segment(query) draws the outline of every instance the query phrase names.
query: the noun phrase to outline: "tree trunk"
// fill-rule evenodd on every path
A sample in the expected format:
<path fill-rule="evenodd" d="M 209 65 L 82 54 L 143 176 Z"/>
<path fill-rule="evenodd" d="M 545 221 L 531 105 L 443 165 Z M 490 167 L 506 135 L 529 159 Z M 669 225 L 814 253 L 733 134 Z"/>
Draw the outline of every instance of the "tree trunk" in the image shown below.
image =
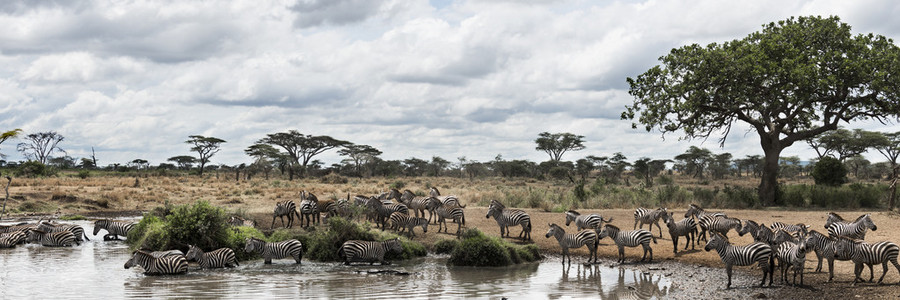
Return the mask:
<path fill-rule="evenodd" d="M 761 182 L 758 191 L 759 199 L 763 206 L 771 206 L 775 204 L 777 195 L 777 180 L 779 168 L 779 157 L 783 147 L 772 142 L 767 142 L 767 139 L 761 137 L 761 142 L 765 155 L 761 177 Z"/>

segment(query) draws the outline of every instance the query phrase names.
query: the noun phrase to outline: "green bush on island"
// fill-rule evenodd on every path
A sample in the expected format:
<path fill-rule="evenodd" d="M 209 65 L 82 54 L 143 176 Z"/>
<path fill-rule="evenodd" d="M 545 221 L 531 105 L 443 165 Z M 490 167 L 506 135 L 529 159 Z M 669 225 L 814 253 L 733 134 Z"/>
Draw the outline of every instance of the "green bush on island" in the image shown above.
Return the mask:
<path fill-rule="evenodd" d="M 484 235 L 479 229 L 466 229 L 461 236 L 461 241 L 453 249 L 450 253 L 450 257 L 448 263 L 455 266 L 506 266 L 519 263 L 536 261 L 542 258 L 539 253 L 537 246 L 533 245 L 522 246 L 511 243 L 496 237 L 491 237 Z"/>

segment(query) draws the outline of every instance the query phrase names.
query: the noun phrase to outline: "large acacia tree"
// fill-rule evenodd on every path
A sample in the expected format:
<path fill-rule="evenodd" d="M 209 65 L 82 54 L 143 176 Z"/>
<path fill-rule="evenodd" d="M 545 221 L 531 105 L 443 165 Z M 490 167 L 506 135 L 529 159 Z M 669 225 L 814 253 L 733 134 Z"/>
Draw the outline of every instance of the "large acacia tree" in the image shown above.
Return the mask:
<path fill-rule="evenodd" d="M 226 142 L 225 140 L 214 137 L 207 137 L 199 135 L 191 135 L 185 143 L 193 145 L 190 150 L 198 153 L 198 157 L 197 161 L 199 164 L 199 175 L 202 176 L 205 168 L 205 166 L 213 155 L 220 151 L 221 144 Z"/>
<path fill-rule="evenodd" d="M 622 114 L 622 118 L 636 120 L 649 131 L 655 128 L 663 134 L 682 131 L 685 139 L 707 138 L 714 133 L 720 133 L 722 146 L 735 122 L 748 123 L 759 136 L 762 149 L 765 155 L 758 194 L 764 206 L 774 204 L 777 192 L 778 160 L 782 150 L 798 141 L 802 141 L 837 128 L 840 123 L 873 118 L 883 122 L 900 114 L 900 50 L 891 39 L 875 34 L 852 35 L 848 24 L 840 22 L 838 17 L 794 17 L 764 26 L 761 31 L 755 32 L 742 39 L 702 46 L 695 44 L 674 49 L 667 55 L 660 57 L 661 63 L 635 78 L 628 78 L 629 92 L 635 99 Z"/>
<path fill-rule="evenodd" d="M 57 145 L 64 140 L 64 136 L 54 131 L 27 134 L 25 137 L 26 142 L 20 143 L 17 146 L 18 151 L 22 152 L 28 159 L 34 160 L 39 162 L 42 164 L 46 164 L 54 151 L 65 153 L 67 152 Z"/>
<path fill-rule="evenodd" d="M 563 154 L 568 151 L 576 151 L 584 149 L 584 136 L 572 134 L 573 133 L 557 133 L 541 132 L 535 142 L 537 145 L 535 149 L 546 152 L 550 157 L 550 161 L 559 162 Z"/>
<path fill-rule="evenodd" d="M 316 136 L 303 134 L 295 130 L 291 130 L 287 132 L 269 134 L 264 138 L 259 140 L 257 143 L 268 144 L 280 147 L 284 149 L 292 160 L 289 169 L 289 179 L 292 180 L 294 173 L 294 166 L 299 164 L 301 167 L 301 174 L 304 175 L 308 164 L 313 157 L 325 151 L 344 146 L 349 144 L 349 142 L 335 139 L 329 136 Z"/>

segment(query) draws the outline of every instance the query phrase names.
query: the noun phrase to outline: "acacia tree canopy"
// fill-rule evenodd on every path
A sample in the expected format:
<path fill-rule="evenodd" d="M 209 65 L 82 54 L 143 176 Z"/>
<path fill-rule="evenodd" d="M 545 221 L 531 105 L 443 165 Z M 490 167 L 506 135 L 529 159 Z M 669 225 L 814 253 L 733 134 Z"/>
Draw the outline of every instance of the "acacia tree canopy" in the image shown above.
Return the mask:
<path fill-rule="evenodd" d="M 199 169 L 200 167 L 199 175 L 202 177 L 205 166 L 213 155 L 219 152 L 221 144 L 227 141 L 213 137 L 207 137 L 199 135 L 191 135 L 189 140 L 185 141 L 185 143 L 193 145 L 191 151 L 197 152 L 199 156 L 197 160 L 200 164 Z"/>
<path fill-rule="evenodd" d="M 47 164 L 47 161 L 55 150 L 65 154 L 65 151 L 57 145 L 64 140 L 64 136 L 54 131 L 27 134 L 24 139 L 28 142 L 19 143 L 16 148 L 30 159 L 36 160 L 42 164 Z"/>
<path fill-rule="evenodd" d="M 584 149 L 584 136 L 572 134 L 573 133 L 557 133 L 541 132 L 535 142 L 537 145 L 536 149 L 547 153 L 552 161 L 559 162 L 563 154 L 568 151 L 575 151 Z"/>
<path fill-rule="evenodd" d="M 647 130 L 656 129 L 663 133 L 683 132 L 685 139 L 707 138 L 714 133 L 721 133 L 720 144 L 724 143 L 733 125 L 738 121 L 749 124 L 758 134 L 765 157 L 759 192 L 760 199 L 767 206 L 775 203 L 779 155 L 784 148 L 838 127 L 841 122 L 869 119 L 884 121 L 900 116 L 900 54 L 900 50 L 891 39 L 875 34 L 852 35 L 848 24 L 842 23 L 838 17 L 794 17 L 764 25 L 762 29 L 742 39 L 702 46 L 695 44 L 672 49 L 670 53 L 660 58 L 661 63 L 635 78 L 627 78 L 634 103 L 626 106 L 621 118 L 635 120 Z"/>

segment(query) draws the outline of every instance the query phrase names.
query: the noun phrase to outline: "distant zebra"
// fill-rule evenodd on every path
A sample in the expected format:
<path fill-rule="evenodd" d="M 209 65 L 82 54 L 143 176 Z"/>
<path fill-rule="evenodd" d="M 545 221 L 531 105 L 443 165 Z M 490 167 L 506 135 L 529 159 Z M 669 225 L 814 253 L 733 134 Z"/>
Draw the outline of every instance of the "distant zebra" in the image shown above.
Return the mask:
<path fill-rule="evenodd" d="M 740 219 L 725 217 L 715 217 L 710 220 L 707 224 L 707 231 L 713 232 L 721 234 L 727 238 L 727 234 L 733 227 L 740 237 L 741 236 L 742 228 L 742 222 Z"/>
<path fill-rule="evenodd" d="M 264 259 L 264 264 L 271 264 L 273 259 L 293 258 L 297 264 L 301 264 L 301 261 L 303 253 L 303 245 L 296 239 L 285 240 L 285 241 L 269 243 L 254 237 L 245 238 L 245 245 L 244 252 L 250 253 L 255 252 L 260 254 Z"/>
<path fill-rule="evenodd" d="M 37 229 L 47 232 L 52 232 L 67 231 L 72 232 L 75 237 L 76 244 L 86 241 L 84 240 L 91 241 L 86 235 L 84 229 L 80 225 L 74 224 L 57 224 L 46 222 L 42 222 L 38 225 Z"/>
<path fill-rule="evenodd" d="M 314 221 L 317 225 L 319 222 L 319 215 L 318 198 L 313 194 L 305 191 L 301 191 L 300 198 L 301 196 L 300 208 L 301 220 L 301 227 L 307 227 L 311 226 Z"/>
<path fill-rule="evenodd" d="M 595 214 L 582 215 L 578 212 L 573 210 L 566 211 L 566 226 L 570 226 L 570 223 L 574 222 L 577 229 L 580 230 L 588 228 L 590 229 L 599 230 L 603 223 L 609 223 L 613 221 L 612 217 L 608 219 L 603 219 L 601 215 Z"/>
<path fill-rule="evenodd" d="M 624 251 L 624 247 L 635 247 L 639 245 L 643 246 L 643 255 L 640 261 L 645 261 L 649 252 L 649 262 L 652 262 L 653 254 L 652 248 L 650 246 L 651 239 L 655 245 L 657 243 L 656 239 L 649 231 L 641 229 L 630 231 L 621 231 L 618 227 L 606 223 L 599 233 L 598 238 L 602 239 L 606 237 L 610 237 L 618 247 L 618 258 L 617 262 L 624 263 L 625 259 Z"/>
<path fill-rule="evenodd" d="M 377 261 L 382 265 L 390 264 L 384 260 L 385 254 L 390 251 L 398 253 L 403 251 L 402 245 L 398 239 L 392 239 L 380 242 L 371 241 L 351 240 L 345 242 L 338 251 L 338 255 L 344 258 L 344 264 L 349 265 L 353 262 L 369 262 L 370 265 Z"/>
<path fill-rule="evenodd" d="M 846 261 L 850 260 L 849 254 L 842 256 L 836 255 L 836 246 L 838 240 L 814 230 L 809 231 L 808 246 L 813 249 L 817 257 L 818 264 L 814 272 L 818 272 L 822 271 L 823 258 L 828 261 L 829 273 L 828 283 L 832 281 L 834 276 L 834 261 L 837 260 Z M 845 239 L 847 243 L 851 240 Z M 844 247 L 848 249 L 850 247 Z"/>
<path fill-rule="evenodd" d="M 747 266 L 756 263 L 763 269 L 764 275 L 760 284 L 761 288 L 764 284 L 767 276 L 769 279 L 769 284 L 771 287 L 774 275 L 773 256 L 773 248 L 766 243 L 758 242 L 743 246 L 734 246 L 729 243 L 728 238 L 716 233 L 711 233 L 711 237 L 703 250 L 708 251 L 715 249 L 726 266 L 726 272 L 728 279 L 726 289 L 731 287 L 732 270 L 733 266 Z"/>
<path fill-rule="evenodd" d="M 65 247 L 72 246 L 76 243 L 76 239 L 73 233 L 69 231 L 47 232 L 36 229 L 32 229 L 27 233 L 26 242 L 31 242 L 38 243 L 44 246 L 53 247 Z"/>
<path fill-rule="evenodd" d="M 421 197 L 417 196 L 412 192 L 406 188 L 403 192 L 400 198 L 400 202 L 406 205 L 411 210 L 414 212 L 415 217 L 419 217 L 420 210 L 424 219 L 426 209 L 426 205 L 431 197 Z M 428 209 L 429 215 L 428 221 L 430 222 L 433 212 Z"/>
<path fill-rule="evenodd" d="M 697 242 L 696 240 L 697 230 L 695 221 L 691 218 L 685 218 L 677 222 L 674 220 L 673 213 L 671 211 L 670 213 L 663 215 L 663 222 L 667 225 L 673 244 L 673 252 L 677 255 L 678 241 L 680 236 L 684 236 L 686 239 L 684 250 L 687 250 L 689 243 L 693 251 Z"/>
<path fill-rule="evenodd" d="M 854 221 L 850 223 L 833 222 L 826 227 L 830 236 L 839 237 L 847 237 L 855 239 L 860 239 L 864 238 L 867 229 L 871 229 L 872 231 L 876 231 L 877 227 L 871 218 L 871 214 L 865 214 L 860 216 Z"/>
<path fill-rule="evenodd" d="M 239 226 L 254 227 L 257 225 L 256 224 L 253 220 L 245 219 L 239 216 L 230 216 L 228 222 L 231 226 Z"/>
<path fill-rule="evenodd" d="M 700 228 L 700 239 L 707 240 L 707 233 L 708 228 L 707 226 L 710 220 L 715 217 L 727 217 L 726 213 L 718 212 L 707 212 L 699 206 L 695 204 L 690 204 L 688 209 L 684 216 L 685 217 L 695 217 L 697 224 Z"/>
<path fill-rule="evenodd" d="M 232 268 L 238 265 L 234 251 L 229 248 L 221 248 L 209 252 L 205 252 L 199 247 L 193 245 L 189 245 L 189 250 L 185 256 L 188 261 L 197 261 L 201 268 L 221 268 L 225 267 Z"/>
<path fill-rule="evenodd" d="M 392 223 L 392 229 L 402 232 L 408 229 L 408 234 L 410 238 L 415 237 L 414 228 L 416 227 L 420 227 L 423 229 L 423 233 L 427 233 L 428 220 L 424 218 L 412 217 L 407 214 L 400 212 L 395 212 L 390 215 L 391 225 Z"/>
<path fill-rule="evenodd" d="M 136 250 L 130 259 L 125 263 L 124 268 L 127 269 L 135 265 L 141 266 L 145 271 L 145 275 L 169 275 L 186 273 L 188 268 L 188 263 L 185 257 L 181 255 L 172 255 L 157 257 L 150 253 L 143 250 Z"/>
<path fill-rule="evenodd" d="M 585 229 L 573 234 L 566 234 L 563 228 L 555 224 L 547 224 L 550 228 L 544 237 L 549 238 L 552 236 L 556 238 L 562 250 L 563 259 L 562 260 L 564 264 L 567 256 L 569 259 L 569 263 L 571 263 L 571 257 L 569 253 L 569 248 L 579 248 L 583 246 L 587 246 L 589 253 L 589 257 L 587 263 L 597 263 L 597 255 L 598 237 L 596 231 L 593 229 Z"/>
<path fill-rule="evenodd" d="M 325 219 L 337 216 L 339 216 L 343 218 L 348 219 L 352 218 L 354 212 L 351 206 L 349 194 L 349 192 L 346 199 L 339 199 L 336 201 L 328 201 L 325 206 L 322 210 L 326 215 Z"/>
<path fill-rule="evenodd" d="M 456 235 L 459 237 L 461 233 L 461 227 L 465 225 L 465 217 L 463 209 L 459 207 L 454 207 L 442 206 L 434 210 L 434 211 L 437 216 L 437 223 L 439 227 L 438 232 L 441 232 L 442 227 L 448 234 L 448 226 L 445 220 L 449 219 L 458 224 Z"/>
<path fill-rule="evenodd" d="M 806 254 L 808 251 L 808 237 L 806 234 L 802 234 L 798 242 L 799 243 L 787 242 L 783 243 L 776 249 L 776 256 L 779 262 L 781 277 L 783 282 L 787 282 L 787 273 L 789 269 L 793 269 L 794 271 L 791 285 L 796 285 L 796 279 L 798 274 L 800 277 L 800 285 L 803 286 L 803 276 L 806 258 Z"/>
<path fill-rule="evenodd" d="M 131 222 L 112 221 L 108 219 L 104 219 L 95 221 L 94 226 L 93 235 L 96 236 L 101 229 L 106 230 L 108 233 L 103 237 L 104 241 L 113 240 L 119 240 L 119 236 L 127 237 L 127 234 L 134 228 L 135 224 Z"/>
<path fill-rule="evenodd" d="M 495 217 L 494 218 L 500 228 L 501 234 L 501 238 L 505 237 L 509 237 L 509 226 L 522 225 L 522 232 L 520 232 L 519 237 L 523 240 L 531 240 L 531 235 L 530 235 L 532 227 L 530 216 L 525 211 L 518 209 L 508 209 L 500 202 L 492 199 L 485 218 Z"/>
<path fill-rule="evenodd" d="M 659 237 L 662 238 L 662 233 L 659 221 L 667 212 L 665 208 L 659 208 L 655 210 L 651 210 L 643 208 L 637 208 L 634 212 L 634 217 L 635 221 L 633 229 L 642 229 L 643 224 L 649 224 L 650 227 L 648 231 L 652 232 L 652 228 L 655 223 L 659 231 Z"/>
<path fill-rule="evenodd" d="M 273 217 L 272 222 L 269 228 L 274 228 L 275 218 L 280 218 L 283 226 L 287 228 L 291 228 L 294 221 L 294 217 L 296 214 L 297 218 L 301 218 L 300 214 L 297 211 L 296 203 L 292 200 L 285 200 L 283 201 L 277 202 L 273 213 Z M 285 226 L 284 218 L 286 215 L 288 218 L 288 222 Z"/>
<path fill-rule="evenodd" d="M 850 240 L 849 244 L 839 242 L 836 247 L 836 253 L 848 253 L 855 266 L 854 272 L 855 278 L 852 286 L 859 282 L 863 282 L 861 275 L 864 264 L 869 266 L 870 272 L 870 283 L 874 277 L 872 268 L 874 264 L 881 264 L 883 267 L 883 272 L 877 283 L 881 284 L 888 270 L 887 262 L 891 262 L 900 274 L 900 263 L 898 263 L 898 254 L 900 254 L 900 248 L 897 244 L 887 241 L 878 242 L 873 244 L 869 244 L 861 240 Z M 844 236 L 839 239 L 847 239 Z"/>
<path fill-rule="evenodd" d="M 400 212 L 404 213 L 408 215 L 409 210 L 407 206 L 401 203 L 385 205 L 378 199 L 373 197 L 368 200 L 367 207 L 371 208 L 376 214 L 376 224 L 380 226 L 382 230 L 386 230 L 387 221 L 392 213 L 396 212 Z"/>
<path fill-rule="evenodd" d="M 26 231 L 14 231 L 16 232 L 6 233 L 0 234 L 0 248 L 12 248 L 19 244 L 24 243 L 27 237 Z"/>

